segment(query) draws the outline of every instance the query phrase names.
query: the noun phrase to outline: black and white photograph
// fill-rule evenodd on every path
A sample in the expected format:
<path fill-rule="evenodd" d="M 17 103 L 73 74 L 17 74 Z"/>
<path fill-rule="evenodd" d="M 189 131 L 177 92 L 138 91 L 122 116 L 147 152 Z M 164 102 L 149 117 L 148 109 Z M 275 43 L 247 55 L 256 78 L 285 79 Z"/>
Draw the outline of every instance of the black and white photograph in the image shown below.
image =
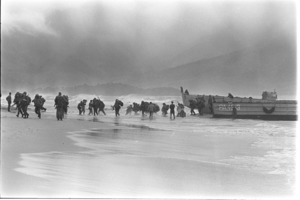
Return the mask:
<path fill-rule="evenodd" d="M 298 3 L 294 0 L 211 0 L 1 0 L 1 148 L 0 199 L 59 199 L 63 198 L 78 199 L 247 199 L 299 199 L 297 162 L 299 141 L 298 121 L 297 52 L 297 11 Z"/>

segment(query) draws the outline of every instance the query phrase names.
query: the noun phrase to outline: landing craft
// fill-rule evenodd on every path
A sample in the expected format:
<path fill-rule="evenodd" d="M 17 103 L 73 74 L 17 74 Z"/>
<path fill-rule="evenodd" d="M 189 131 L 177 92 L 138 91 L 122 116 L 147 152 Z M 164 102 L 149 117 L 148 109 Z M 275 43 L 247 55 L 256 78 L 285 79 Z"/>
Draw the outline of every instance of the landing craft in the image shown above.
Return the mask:
<path fill-rule="evenodd" d="M 277 92 L 268 92 L 264 91 L 262 95 L 262 99 L 235 97 L 231 98 L 231 97 L 212 95 L 213 99 L 212 105 L 213 111 L 212 116 L 215 118 L 226 118 L 249 119 L 277 120 L 297 120 L 297 100 L 277 100 Z M 203 97 L 205 100 L 205 107 L 203 111 L 207 114 L 210 113 L 208 102 L 209 95 L 192 95 L 187 92 L 183 92 L 183 88 L 181 86 L 182 99 L 185 106 L 190 107 L 189 100 L 196 100 L 197 97 Z"/>

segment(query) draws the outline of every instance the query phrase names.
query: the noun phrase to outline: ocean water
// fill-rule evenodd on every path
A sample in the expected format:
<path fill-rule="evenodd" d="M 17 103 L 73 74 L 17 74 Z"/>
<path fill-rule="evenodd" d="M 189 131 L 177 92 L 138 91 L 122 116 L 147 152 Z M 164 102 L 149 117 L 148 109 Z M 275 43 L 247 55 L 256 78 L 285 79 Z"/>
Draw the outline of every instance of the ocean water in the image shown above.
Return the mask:
<path fill-rule="evenodd" d="M 99 128 L 84 129 L 66 133 L 66 137 L 70 138 L 76 146 L 85 147 L 85 150 L 74 152 L 66 152 L 54 151 L 48 152 L 26 153 L 20 155 L 19 167 L 15 169 L 19 173 L 34 177 L 45 181 L 37 187 L 36 193 L 38 197 L 182 197 L 210 197 L 219 195 L 249 197 L 280 195 L 290 195 L 294 191 L 295 179 L 295 152 L 296 122 L 284 121 L 213 119 L 208 115 L 201 117 L 188 115 L 189 109 L 184 109 L 188 114 L 186 118 L 177 118 L 171 121 L 168 117 L 163 117 L 160 112 L 154 115 L 154 119 L 138 114 L 125 115 L 126 106 L 133 102 L 151 101 L 160 105 L 165 102 L 181 102 L 181 97 L 145 97 L 132 95 L 117 97 L 125 103 L 121 111 L 121 117 L 115 117 L 111 107 L 116 97 L 100 97 L 106 105 L 106 115 L 92 116 L 87 115 L 79 116 L 75 105 L 82 99 L 92 99 L 94 95 L 79 95 L 70 97 L 70 108 L 65 120 L 75 120 L 99 124 Z M 47 112 L 54 114 L 53 100 L 54 96 L 48 95 L 46 101 Z"/>

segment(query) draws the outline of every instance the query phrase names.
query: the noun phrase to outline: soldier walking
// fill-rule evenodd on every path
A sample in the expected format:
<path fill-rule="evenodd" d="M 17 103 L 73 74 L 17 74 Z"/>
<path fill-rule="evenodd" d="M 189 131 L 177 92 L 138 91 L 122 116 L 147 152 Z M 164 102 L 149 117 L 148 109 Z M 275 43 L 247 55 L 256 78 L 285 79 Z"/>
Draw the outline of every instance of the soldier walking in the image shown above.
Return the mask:
<path fill-rule="evenodd" d="M 119 110 L 120 110 L 123 105 L 123 102 L 117 99 L 115 101 L 114 107 L 113 105 L 113 109 L 115 110 L 115 114 L 116 118 L 118 116 L 120 116 Z"/>
<path fill-rule="evenodd" d="M 6 98 L 6 99 L 8 103 L 8 112 L 10 112 L 11 102 L 12 102 L 11 97 L 11 92 L 9 92 L 9 94 Z"/>
<path fill-rule="evenodd" d="M 34 99 L 32 101 L 34 104 L 35 109 L 35 113 L 37 114 L 40 119 L 41 117 L 42 102 L 41 96 L 40 96 L 37 94 L 36 94 Z"/>
<path fill-rule="evenodd" d="M 155 105 L 151 102 L 150 103 L 148 107 L 149 113 L 149 119 L 152 119 L 153 118 L 153 114 Z"/>
<path fill-rule="evenodd" d="M 93 100 L 90 100 L 89 105 L 89 114 L 87 115 L 91 115 L 93 111 Z"/>
<path fill-rule="evenodd" d="M 170 107 L 170 119 L 172 119 L 172 115 L 174 120 L 175 118 L 175 104 L 174 106 L 173 102 L 172 100 Z"/>

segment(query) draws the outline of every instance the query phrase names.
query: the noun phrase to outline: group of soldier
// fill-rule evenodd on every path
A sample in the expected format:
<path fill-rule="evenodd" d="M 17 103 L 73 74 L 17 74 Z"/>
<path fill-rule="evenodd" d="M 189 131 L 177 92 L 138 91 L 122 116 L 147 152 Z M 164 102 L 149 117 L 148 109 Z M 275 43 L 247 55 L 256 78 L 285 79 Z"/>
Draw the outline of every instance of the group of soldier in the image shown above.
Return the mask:
<path fill-rule="evenodd" d="M 15 95 L 13 102 L 14 103 L 12 106 L 16 105 L 17 111 L 17 115 L 15 116 L 19 117 L 20 113 L 23 118 L 27 118 L 29 117 L 29 113 L 27 111 L 29 105 L 33 102 L 35 107 L 35 113 L 39 116 L 37 117 L 41 118 L 41 110 L 47 111 L 46 110 L 43 106 L 45 102 L 45 99 L 41 96 L 37 94 L 36 94 L 35 98 L 31 101 L 31 99 L 27 94 L 26 92 L 20 93 L 21 92 L 17 92 Z M 10 113 L 11 109 L 12 97 L 10 92 L 6 99 L 8 103 L 8 110 Z"/>
<path fill-rule="evenodd" d="M 160 109 L 158 105 L 154 103 L 150 102 L 141 101 L 141 105 L 135 102 L 127 107 L 126 114 L 127 115 L 132 113 L 130 112 L 135 112 L 135 114 L 140 111 L 142 112 L 142 116 L 145 116 L 145 113 L 149 113 L 149 118 L 153 118 L 153 114 L 158 112 Z M 98 98 L 91 99 L 88 105 L 89 112 L 88 115 L 94 114 L 94 116 L 99 114 L 101 112 L 105 115 L 106 115 L 105 110 L 104 111 L 105 106 L 104 102 L 100 100 L 99 96 Z M 175 119 L 175 106 L 172 100 L 171 105 L 167 105 L 163 102 L 162 112 L 163 116 L 166 116 L 169 109 L 170 109 L 170 117 L 171 119 Z M 114 104 L 112 108 L 115 112 L 115 117 L 120 116 L 120 112 L 119 114 L 121 108 L 124 104 L 121 100 L 117 99 L 116 99 Z M 78 112 L 79 110 L 79 115 L 85 114 L 85 107 L 87 103 L 87 99 L 83 99 L 77 106 Z M 182 109 L 178 112 L 178 116 L 181 116 L 181 112 L 185 114 L 183 108 L 183 104 L 179 104 L 178 106 Z"/>
<path fill-rule="evenodd" d="M 101 101 L 99 97 L 97 98 L 93 98 L 95 99 L 90 100 L 88 107 L 89 111 L 88 115 L 94 114 L 94 116 L 99 114 L 101 111 L 105 116 L 106 114 L 104 108 L 105 108 L 105 104 Z M 85 114 L 85 108 L 87 101 L 88 100 L 84 99 L 77 105 L 78 112 L 79 110 L 79 115 Z"/>
<path fill-rule="evenodd" d="M 196 115 L 195 111 L 193 110 L 197 109 L 199 114 L 199 115 L 203 115 L 203 111 L 205 107 L 205 101 L 206 103 L 204 96 L 204 95 L 202 96 L 198 96 L 196 99 L 190 100 L 189 101 L 190 106 L 191 110 L 191 115 Z M 213 96 L 209 95 L 208 102 L 208 106 L 211 114 L 212 112 L 213 114 L 213 103 L 215 100 Z"/>
<path fill-rule="evenodd" d="M 67 114 L 68 110 L 69 100 L 67 95 L 62 95 L 60 91 L 58 94 L 58 96 L 56 96 L 54 101 L 54 105 L 56 109 L 56 116 L 57 120 L 61 120 L 62 121 L 64 117 L 64 114 Z"/>
<path fill-rule="evenodd" d="M 142 116 L 145 116 L 145 113 L 149 113 L 149 118 L 152 119 L 153 117 L 153 113 L 156 113 L 160 111 L 160 109 L 158 105 L 154 103 L 150 102 L 141 101 L 141 104 L 135 103 L 135 102 L 131 105 L 128 106 L 126 111 L 126 115 L 132 112 L 133 110 L 136 114 L 139 110 L 140 111 L 142 112 Z M 168 113 L 169 108 L 170 110 L 170 119 L 175 119 L 175 106 L 173 100 L 170 105 L 168 105 L 165 103 L 164 102 L 161 110 L 163 116 L 166 116 Z M 184 105 L 180 104 L 178 106 L 182 105 L 182 106 Z M 177 116 L 179 116 L 178 114 Z"/>
<path fill-rule="evenodd" d="M 15 95 L 12 106 L 16 105 L 17 111 L 17 118 L 21 114 L 23 118 L 28 118 L 29 116 L 27 109 L 31 102 L 34 102 L 35 112 L 41 119 L 41 111 L 46 111 L 46 108 L 44 108 L 45 98 L 38 94 L 36 94 L 33 100 L 28 96 L 26 92 L 21 93 L 17 92 Z M 143 116 L 145 116 L 145 113 L 149 113 L 149 119 L 153 118 L 153 114 L 158 112 L 160 109 L 158 105 L 151 102 L 141 101 L 141 104 L 135 103 L 135 102 L 127 107 L 126 115 L 133 111 L 136 113 L 141 110 Z M 60 91 L 54 100 L 54 106 L 56 110 L 56 116 L 57 120 L 62 120 L 65 114 L 67 114 L 69 102 L 68 96 L 62 95 Z M 98 98 L 91 99 L 88 106 L 89 112 L 88 116 L 92 114 L 97 115 L 101 112 L 106 116 L 105 109 L 105 103 Z M 175 119 L 175 105 L 173 100 L 170 105 L 164 103 L 161 110 L 163 116 L 166 116 L 168 114 L 168 110 L 170 110 L 170 119 Z M 112 108 L 115 112 L 115 117 L 120 116 L 120 109 L 124 104 L 120 99 L 116 99 L 114 104 Z M 87 101 L 86 99 L 83 99 L 77 106 L 80 115 L 85 114 L 85 108 Z M 186 117 L 183 104 L 178 103 L 177 110 L 177 116 L 182 117 Z M 11 109 L 12 97 L 10 92 L 6 99 L 8 103 L 8 110 L 10 113 Z"/>

